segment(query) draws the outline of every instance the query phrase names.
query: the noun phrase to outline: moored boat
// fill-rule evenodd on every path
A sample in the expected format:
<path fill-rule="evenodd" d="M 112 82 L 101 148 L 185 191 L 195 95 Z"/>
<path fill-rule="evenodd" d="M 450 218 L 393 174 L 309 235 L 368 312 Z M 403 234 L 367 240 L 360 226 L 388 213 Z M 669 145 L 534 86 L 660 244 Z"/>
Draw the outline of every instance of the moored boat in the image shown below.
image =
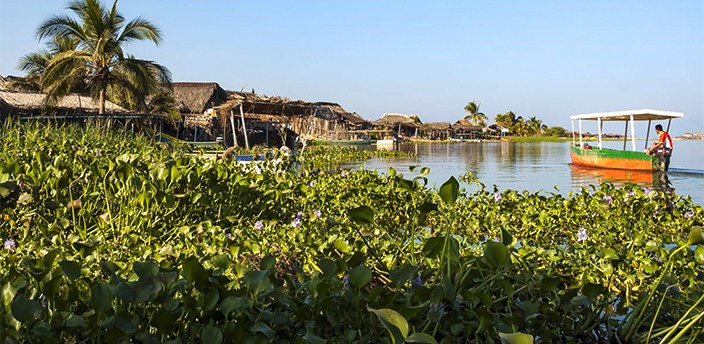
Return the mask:
<path fill-rule="evenodd" d="M 645 149 L 648 145 L 651 123 L 655 120 L 667 120 L 667 131 L 669 131 L 672 118 L 684 118 L 683 113 L 647 109 L 641 110 L 634 110 L 575 115 L 571 116 L 573 137 L 571 149 L 571 160 L 574 165 L 597 168 L 631 170 L 638 171 L 667 171 L 669 167 L 670 151 L 660 150 L 653 154 L 647 154 L 636 149 L 635 121 L 648 121 L 648 131 L 646 135 Z M 620 121 L 625 122 L 625 132 L 622 150 L 603 148 L 603 125 L 604 121 Z M 585 121 L 597 121 L 598 135 L 597 147 L 593 147 L 583 141 L 582 124 Z M 626 150 L 628 138 L 629 124 L 631 131 L 631 150 Z M 574 125 L 577 120 L 579 127 L 579 145 L 577 141 Z"/>

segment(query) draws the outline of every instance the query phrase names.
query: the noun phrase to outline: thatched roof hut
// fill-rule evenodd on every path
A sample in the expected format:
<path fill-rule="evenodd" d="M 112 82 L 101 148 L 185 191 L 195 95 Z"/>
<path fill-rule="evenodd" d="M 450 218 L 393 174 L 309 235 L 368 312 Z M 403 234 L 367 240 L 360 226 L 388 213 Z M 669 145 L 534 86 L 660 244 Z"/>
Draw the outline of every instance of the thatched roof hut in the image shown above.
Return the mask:
<path fill-rule="evenodd" d="M 45 94 L 37 92 L 23 91 L 14 90 L 7 87 L 7 78 L 0 79 L 0 111 L 6 116 L 11 114 L 16 115 L 64 114 L 98 114 L 99 110 L 99 103 L 90 97 L 76 94 L 69 95 L 60 99 L 56 105 L 49 108 L 44 106 Z M 128 111 L 110 101 L 106 101 L 106 113 L 125 114 L 129 112 Z"/>
<path fill-rule="evenodd" d="M 223 104 L 228 100 L 229 94 L 215 82 L 178 82 L 170 84 L 174 98 L 180 103 L 180 112 L 184 114 L 202 114 L 207 110 Z"/>
<path fill-rule="evenodd" d="M 381 118 L 373 122 L 372 123 L 376 126 L 395 126 L 400 125 L 408 127 L 417 128 L 421 127 L 422 123 L 418 116 L 414 115 L 410 115 L 395 113 L 384 113 Z"/>
<path fill-rule="evenodd" d="M 483 127 L 481 126 L 476 125 L 469 121 L 465 119 L 461 119 L 456 122 L 452 125 L 452 129 L 454 130 L 473 131 L 482 131 Z"/>

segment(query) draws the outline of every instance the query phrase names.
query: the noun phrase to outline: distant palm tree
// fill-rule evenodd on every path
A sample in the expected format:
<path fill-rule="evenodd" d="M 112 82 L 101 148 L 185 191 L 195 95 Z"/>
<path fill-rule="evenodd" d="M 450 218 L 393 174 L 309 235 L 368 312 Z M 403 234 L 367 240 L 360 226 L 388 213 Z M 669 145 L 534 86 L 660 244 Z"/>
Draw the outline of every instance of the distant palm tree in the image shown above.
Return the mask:
<path fill-rule="evenodd" d="M 105 114 L 105 104 L 109 94 L 123 94 L 125 98 L 130 98 L 136 103 L 146 104 L 148 95 L 157 93 L 161 85 L 171 83 L 171 75 L 168 69 L 152 61 L 138 59 L 124 53 L 124 47 L 133 41 L 148 40 L 158 45 L 161 41 L 161 31 L 150 22 L 140 17 L 125 23 L 125 19 L 117 10 L 117 0 L 113 4 L 110 9 L 105 8 L 98 0 L 72 0 L 67 7 L 79 18 L 63 15 L 51 17 L 41 24 L 37 32 L 38 39 L 53 38 L 69 39 L 78 41 L 75 49 L 60 52 L 53 56 L 42 73 L 41 83 L 42 89 L 47 95 L 45 102 L 50 106 L 69 93 L 76 84 L 83 82 L 92 97 L 99 102 L 99 114 Z"/>
<path fill-rule="evenodd" d="M 541 134 L 542 130 L 547 128 L 548 127 L 542 124 L 542 120 L 538 120 L 536 116 L 532 116 L 526 121 L 526 125 L 531 134 L 535 134 L 533 135 Z"/>
<path fill-rule="evenodd" d="M 464 117 L 465 120 L 469 120 L 475 124 L 482 126 L 485 126 L 488 118 L 483 112 L 479 112 L 479 108 L 480 104 L 474 101 L 470 101 L 464 108 L 464 111 L 467 112 L 467 116 Z"/>

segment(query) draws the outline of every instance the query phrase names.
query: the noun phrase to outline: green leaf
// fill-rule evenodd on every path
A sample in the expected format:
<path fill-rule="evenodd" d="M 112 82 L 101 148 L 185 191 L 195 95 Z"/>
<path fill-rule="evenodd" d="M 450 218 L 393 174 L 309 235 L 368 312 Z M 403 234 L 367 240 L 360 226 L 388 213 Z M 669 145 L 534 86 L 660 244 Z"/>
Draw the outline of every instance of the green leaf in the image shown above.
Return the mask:
<path fill-rule="evenodd" d="M 699 264 L 704 264 L 704 246 L 700 246 L 696 248 L 694 252 L 695 261 Z"/>
<path fill-rule="evenodd" d="M 486 242 L 484 250 L 484 256 L 486 260 L 492 268 L 497 268 L 503 266 L 508 263 L 509 257 L 509 253 L 505 245 L 501 243 L 495 242 L 490 240 Z"/>
<path fill-rule="evenodd" d="M 509 334 L 499 332 L 499 336 L 502 344 L 532 344 L 534 340 L 533 336 L 526 334 L 518 332 Z"/>
<path fill-rule="evenodd" d="M 58 263 L 61 267 L 66 275 L 69 279 L 74 280 L 80 277 L 81 273 L 81 271 L 80 264 L 76 262 L 65 260 L 62 261 Z"/>
<path fill-rule="evenodd" d="M 426 167 L 424 167 L 420 169 L 420 176 L 427 176 L 430 172 L 430 168 Z"/>
<path fill-rule="evenodd" d="M 91 289 L 91 295 L 90 304 L 93 309 L 98 313 L 102 313 L 106 312 L 112 308 L 112 299 L 113 295 L 111 290 L 109 286 L 104 284 L 95 284 Z"/>
<path fill-rule="evenodd" d="M 326 340 L 318 336 L 311 332 L 311 330 L 307 330 L 306 334 L 302 337 L 307 343 L 314 344 L 326 344 L 327 342 Z"/>
<path fill-rule="evenodd" d="M 350 270 L 349 275 L 349 281 L 351 285 L 358 288 L 362 288 L 370 282 L 372 277 L 372 273 L 370 269 L 363 265 L 358 265 Z"/>
<path fill-rule="evenodd" d="M 687 245 L 693 245 L 697 244 L 704 243 L 704 237 L 702 233 L 702 227 L 700 226 L 693 226 L 689 234 L 688 242 Z"/>
<path fill-rule="evenodd" d="M 140 277 L 144 277 L 156 275 L 159 271 L 159 268 L 155 262 L 151 261 L 147 261 L 145 262 L 134 262 L 133 266 L 135 273 Z"/>
<path fill-rule="evenodd" d="M 415 332 L 406 338 L 406 342 L 415 343 L 433 344 L 437 344 L 437 341 L 431 336 L 427 334 L 423 333 Z"/>
<path fill-rule="evenodd" d="M 188 281 L 192 283 L 197 280 L 205 278 L 206 270 L 195 257 L 187 257 L 183 262 L 183 272 L 184 276 Z"/>
<path fill-rule="evenodd" d="M 4 285 L 3 284 L 2 290 L 1 299 L 5 307 L 10 304 L 10 303 L 14 298 L 16 294 L 17 290 L 9 281 Z"/>
<path fill-rule="evenodd" d="M 441 198 L 446 204 L 453 205 L 458 197 L 459 195 L 459 182 L 452 176 L 441 186 L 439 190 L 439 194 Z"/>
<path fill-rule="evenodd" d="M 27 323 L 36 319 L 40 317 L 41 311 L 41 307 L 39 303 L 33 300 L 28 300 L 24 295 L 20 295 L 14 299 L 11 304 L 11 312 L 13 317 L 17 320 L 22 323 Z"/>
<path fill-rule="evenodd" d="M 65 324 L 66 327 L 87 327 L 87 323 L 83 317 L 75 314 L 70 314 L 68 318 L 66 319 Z"/>
<path fill-rule="evenodd" d="M 511 245 L 513 241 L 512 235 L 505 229 L 502 228 L 502 233 L 501 240 L 502 238 L 502 243 L 507 246 Z"/>
<path fill-rule="evenodd" d="M 223 339 L 223 335 L 220 329 L 211 325 L 206 325 L 203 329 L 202 334 L 202 338 L 203 344 L 218 344 L 222 343 Z"/>
<path fill-rule="evenodd" d="M 367 307 L 368 311 L 375 313 L 382 324 L 389 332 L 392 339 L 392 343 L 404 343 L 408 334 L 408 324 L 405 318 L 395 311 L 391 309 L 375 309 Z"/>
<path fill-rule="evenodd" d="M 374 211 L 370 207 L 366 206 L 362 206 L 355 208 L 348 210 L 348 215 L 351 220 L 357 223 L 368 224 L 373 223 L 374 219 Z"/>

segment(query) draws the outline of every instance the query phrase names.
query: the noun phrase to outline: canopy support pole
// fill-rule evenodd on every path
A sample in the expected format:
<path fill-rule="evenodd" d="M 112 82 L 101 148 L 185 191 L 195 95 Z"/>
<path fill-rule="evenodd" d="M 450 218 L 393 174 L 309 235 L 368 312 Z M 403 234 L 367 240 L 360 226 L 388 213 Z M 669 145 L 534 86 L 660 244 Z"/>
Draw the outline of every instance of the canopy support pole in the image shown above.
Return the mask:
<path fill-rule="evenodd" d="M 233 137 L 234 147 L 238 147 L 237 137 L 236 132 L 234 116 L 234 112 L 232 109 L 230 115 L 230 120 L 233 133 Z"/>
<path fill-rule="evenodd" d="M 649 134 L 651 126 L 651 124 L 652 120 L 648 120 L 648 125 L 646 133 L 645 147 L 643 148 L 646 149 L 648 148 Z"/>
<path fill-rule="evenodd" d="M 583 142 L 582 125 L 582 121 L 580 118 L 578 122 L 579 126 L 579 139 L 580 147 L 583 147 Z"/>
<path fill-rule="evenodd" d="M 624 138 L 623 145 L 623 150 L 627 150 L 626 149 L 628 134 L 628 129 L 629 121 L 627 120 L 626 119 L 625 124 Z"/>
<path fill-rule="evenodd" d="M 635 127 L 635 123 L 634 116 L 630 114 L 631 128 L 632 134 L 631 132 L 632 140 L 632 150 L 635 151 L 636 149 L 636 140 Z"/>
<path fill-rule="evenodd" d="M 574 120 L 571 120 L 572 138 L 573 147 L 575 144 L 576 146 L 576 138 L 575 131 Z M 503 136 L 503 131 L 501 131 L 501 136 Z"/>
<path fill-rule="evenodd" d="M 603 122 L 601 118 L 602 117 L 597 117 L 598 127 L 598 145 L 599 149 L 601 149 L 603 148 L 602 139 L 602 132 Z"/>
<path fill-rule="evenodd" d="M 671 122 L 672 118 L 668 119 L 668 121 L 667 130 L 666 130 L 669 134 Z"/>

